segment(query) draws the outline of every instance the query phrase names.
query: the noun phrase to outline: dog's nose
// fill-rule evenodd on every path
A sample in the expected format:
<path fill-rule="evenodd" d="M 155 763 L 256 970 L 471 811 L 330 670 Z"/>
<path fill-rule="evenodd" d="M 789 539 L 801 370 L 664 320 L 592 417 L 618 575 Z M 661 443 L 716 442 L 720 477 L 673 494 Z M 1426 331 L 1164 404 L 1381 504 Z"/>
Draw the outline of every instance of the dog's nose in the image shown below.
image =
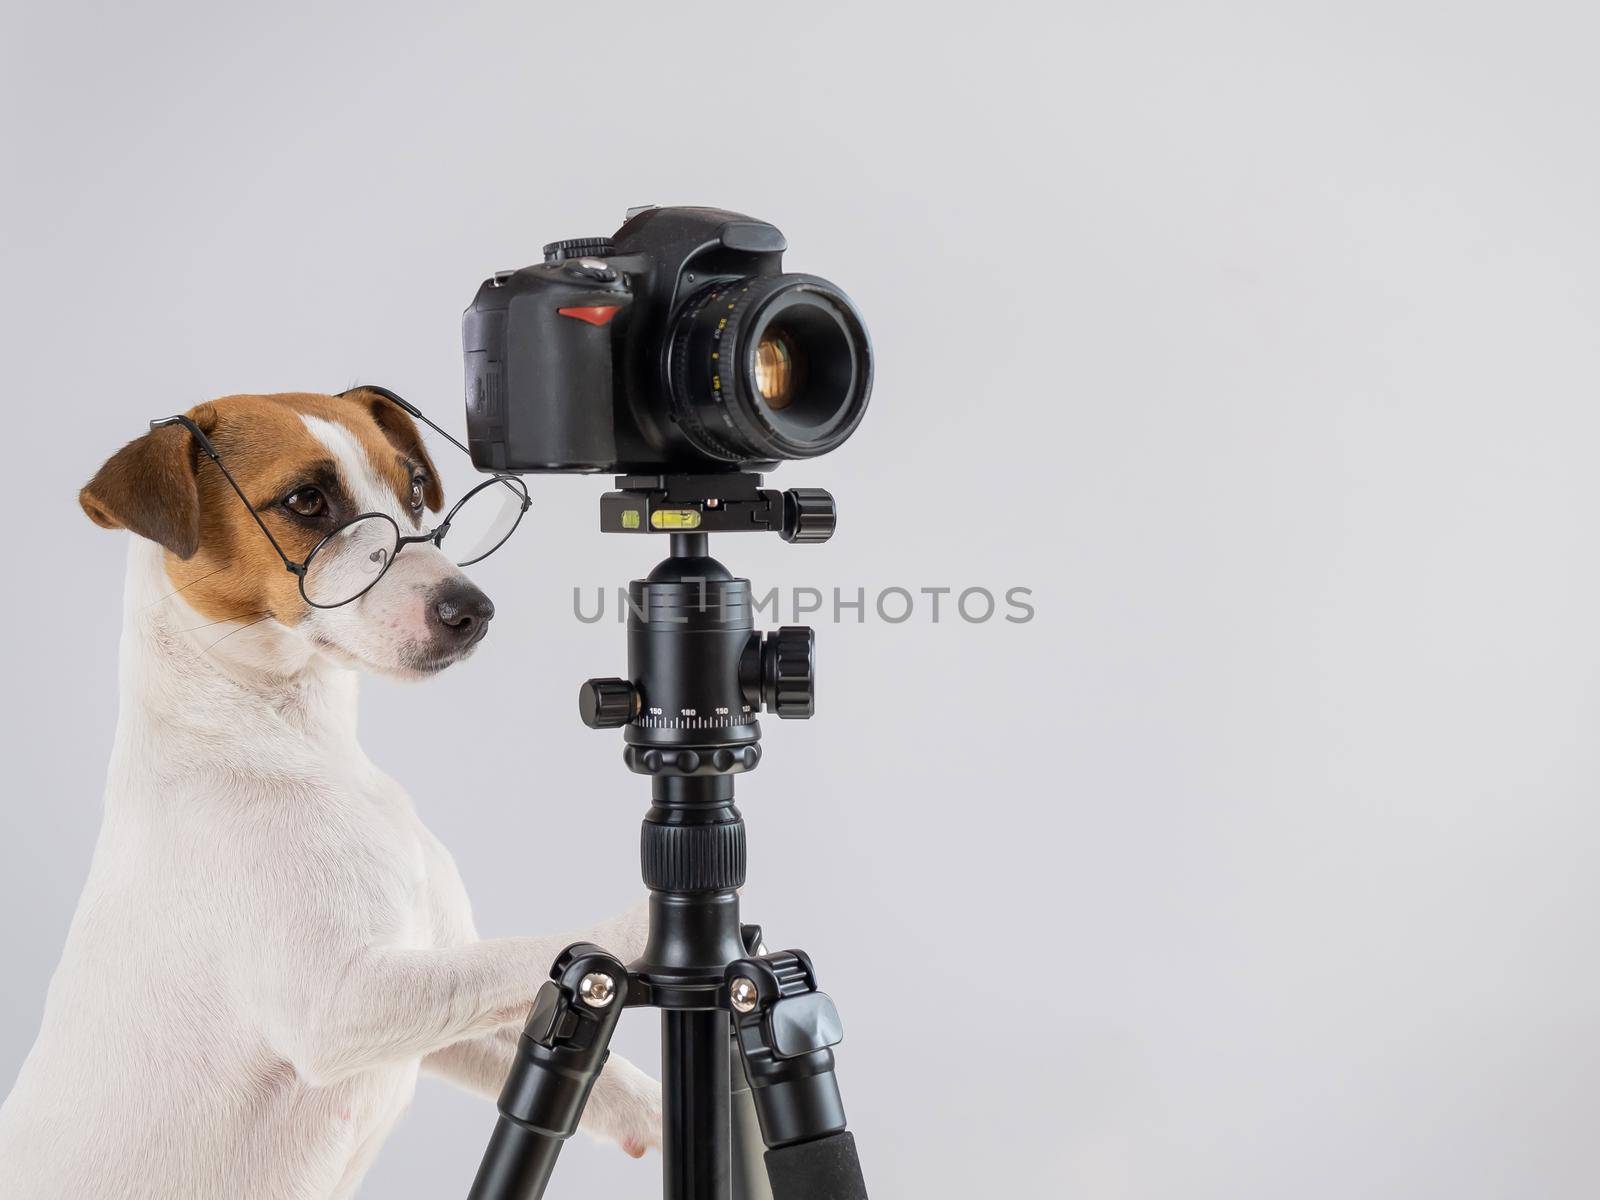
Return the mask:
<path fill-rule="evenodd" d="M 480 590 L 464 579 L 445 584 L 434 597 L 433 611 L 443 633 L 451 638 L 465 641 L 481 636 L 495 611 L 492 601 Z"/>

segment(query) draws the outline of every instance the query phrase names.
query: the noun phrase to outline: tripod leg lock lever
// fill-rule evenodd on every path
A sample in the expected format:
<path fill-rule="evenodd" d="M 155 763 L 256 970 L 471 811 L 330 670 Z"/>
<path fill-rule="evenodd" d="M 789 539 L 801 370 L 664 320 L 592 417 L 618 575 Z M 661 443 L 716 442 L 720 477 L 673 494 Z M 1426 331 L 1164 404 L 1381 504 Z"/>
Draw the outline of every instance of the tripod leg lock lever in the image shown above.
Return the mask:
<path fill-rule="evenodd" d="M 608 1046 L 632 985 L 624 963 L 590 943 L 577 943 L 564 950 L 552 968 L 551 977 L 537 992 L 499 1099 L 499 1118 L 468 1200 L 535 1200 L 542 1196 L 562 1144 L 576 1132 L 583 1109 L 608 1054 Z"/>
<path fill-rule="evenodd" d="M 843 1038 L 842 1024 L 832 1000 L 818 989 L 810 958 L 799 950 L 746 956 L 725 968 L 725 996 L 732 1013 L 735 1038 L 767 1151 L 765 1159 L 773 1200 L 866 1200 L 866 1189 L 852 1135 L 847 1131 L 845 1115 L 834 1071 L 834 1048 Z"/>
<path fill-rule="evenodd" d="M 608 1054 L 608 1045 L 624 1005 L 629 985 L 628 971 L 621 961 L 591 944 L 579 943 L 565 949 L 552 968 L 551 979 L 539 988 L 519 1042 L 517 1060 L 498 1101 L 502 1115 L 547 1136 L 566 1139 L 576 1131 L 583 1106 Z"/>
<path fill-rule="evenodd" d="M 739 959 L 726 968 L 725 979 L 736 1037 L 766 1143 L 771 1149 L 843 1131 L 847 1124 L 834 1073 L 833 1047 L 843 1039 L 842 1023 L 831 999 L 817 989 L 810 959 L 802 952 L 794 950 Z"/>

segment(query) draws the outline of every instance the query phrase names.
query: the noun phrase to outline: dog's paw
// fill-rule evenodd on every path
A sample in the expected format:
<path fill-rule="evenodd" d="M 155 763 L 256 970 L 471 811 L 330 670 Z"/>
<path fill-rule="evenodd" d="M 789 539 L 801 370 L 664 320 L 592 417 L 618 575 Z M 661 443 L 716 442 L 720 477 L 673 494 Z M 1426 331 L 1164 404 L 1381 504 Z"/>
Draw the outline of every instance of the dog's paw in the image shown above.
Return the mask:
<path fill-rule="evenodd" d="M 661 1146 L 661 1091 L 659 1083 L 620 1056 L 612 1054 L 595 1084 L 584 1111 L 581 1128 L 596 1139 L 613 1141 L 635 1159 Z"/>

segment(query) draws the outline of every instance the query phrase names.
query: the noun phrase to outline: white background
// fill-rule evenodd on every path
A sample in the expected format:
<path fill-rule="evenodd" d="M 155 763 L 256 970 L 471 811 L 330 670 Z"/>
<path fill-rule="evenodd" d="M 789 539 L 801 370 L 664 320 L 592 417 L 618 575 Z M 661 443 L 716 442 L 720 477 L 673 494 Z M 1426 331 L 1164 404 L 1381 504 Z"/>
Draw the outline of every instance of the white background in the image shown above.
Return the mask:
<path fill-rule="evenodd" d="M 0 1088 L 25 1055 L 91 850 L 112 730 L 123 545 L 80 515 L 75 488 L 146 421 L 220 394 L 385 383 L 459 427 L 459 315 L 483 275 L 536 259 L 542 241 L 611 231 L 632 203 L 712 203 L 772 219 L 790 236 L 790 267 L 837 279 L 869 318 L 880 370 L 869 418 L 844 450 L 772 478 L 836 491 L 842 532 L 821 549 L 726 537 L 713 550 L 760 586 L 1033 588 L 1032 623 L 932 621 L 821 624 L 818 719 L 768 724 L 764 767 L 739 785 L 753 845 L 746 910 L 779 944 L 809 947 L 846 1020 L 840 1075 L 875 1197 L 1593 1197 L 1597 1092 L 1597 560 L 1596 24 L 1586 6 L 1435 4 L 696 5 L 11 5 L 3 32 L 5 548 Z M 368 687 L 363 737 L 458 857 L 486 934 L 573 929 L 634 899 L 645 786 L 620 766 L 617 738 L 577 726 L 576 684 L 624 667 L 621 629 L 572 618 L 572 587 L 613 586 L 649 568 L 655 544 L 595 534 L 598 480 L 536 479 L 533 523 L 477 574 L 501 611 L 478 657 L 422 688 Z M 401 1199 L 463 1195 L 494 1114 L 484 1103 L 427 1082 L 362 1193 Z M 563 1156 L 556 1195 L 653 1194 L 656 1169 L 579 1138 Z M 624 1024 L 624 1050 L 648 1063 L 656 1031 L 642 1014 Z"/>

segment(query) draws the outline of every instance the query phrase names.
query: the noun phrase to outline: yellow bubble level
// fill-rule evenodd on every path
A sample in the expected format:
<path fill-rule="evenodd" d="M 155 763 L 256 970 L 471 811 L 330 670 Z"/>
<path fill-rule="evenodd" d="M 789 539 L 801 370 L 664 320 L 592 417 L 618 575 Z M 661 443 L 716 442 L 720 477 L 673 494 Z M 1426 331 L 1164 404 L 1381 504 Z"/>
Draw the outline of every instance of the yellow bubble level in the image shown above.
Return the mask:
<path fill-rule="evenodd" d="M 681 530 L 698 528 L 701 523 L 701 513 L 694 509 L 656 509 L 650 513 L 650 521 L 653 528 L 659 530 Z"/>

